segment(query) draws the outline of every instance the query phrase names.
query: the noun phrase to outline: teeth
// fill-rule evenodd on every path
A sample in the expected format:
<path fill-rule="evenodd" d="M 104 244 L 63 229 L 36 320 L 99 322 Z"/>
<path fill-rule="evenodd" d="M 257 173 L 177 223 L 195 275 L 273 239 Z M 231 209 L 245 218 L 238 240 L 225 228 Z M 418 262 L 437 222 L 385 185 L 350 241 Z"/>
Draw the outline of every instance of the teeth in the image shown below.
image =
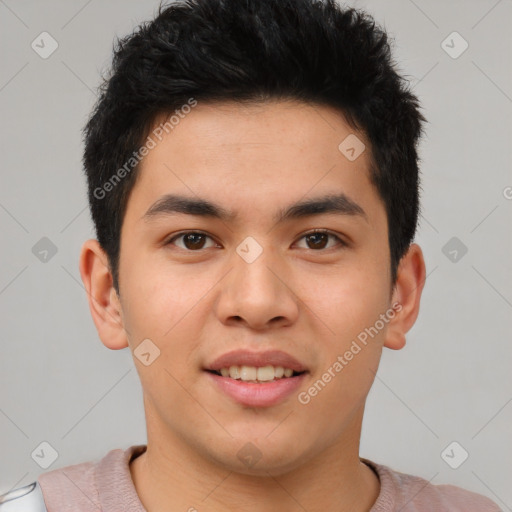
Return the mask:
<path fill-rule="evenodd" d="M 236 366 L 231 366 L 229 369 L 229 374 L 230 378 L 235 379 L 239 379 L 241 378 L 240 373 L 240 367 Z"/>
<path fill-rule="evenodd" d="M 240 371 L 240 377 L 242 381 L 256 380 L 257 374 L 257 369 L 254 367 L 245 366 L 241 366 Z"/>
<path fill-rule="evenodd" d="M 269 365 L 262 367 L 246 366 L 232 366 L 228 368 L 224 368 L 220 369 L 220 374 L 224 377 L 229 377 L 233 379 L 251 382 L 266 382 L 285 377 L 291 377 L 293 374 L 293 370 L 289 368 L 284 368 L 280 366 L 275 367 L 271 365 Z"/>
<path fill-rule="evenodd" d="M 257 377 L 256 377 L 258 381 L 270 381 L 274 379 L 275 374 L 274 367 L 269 365 L 270 366 L 260 367 L 257 370 Z"/>

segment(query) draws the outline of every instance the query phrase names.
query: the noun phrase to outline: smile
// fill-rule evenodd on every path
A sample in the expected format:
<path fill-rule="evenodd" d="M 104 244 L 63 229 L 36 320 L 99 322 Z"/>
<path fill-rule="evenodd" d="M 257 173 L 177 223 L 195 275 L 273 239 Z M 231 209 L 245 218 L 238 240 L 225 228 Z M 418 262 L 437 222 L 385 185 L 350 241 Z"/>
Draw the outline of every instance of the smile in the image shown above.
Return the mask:
<path fill-rule="evenodd" d="M 283 367 L 258 367 L 229 367 L 229 375 L 224 376 L 219 372 L 206 370 L 205 374 L 213 381 L 214 386 L 222 395 L 227 396 L 237 404 L 249 407 L 271 407 L 279 404 L 298 390 L 308 372 L 295 373 L 290 369 L 286 369 L 288 375 L 292 372 L 291 376 L 285 376 Z M 261 371 L 266 380 L 253 379 Z M 231 369 L 237 377 L 231 377 Z M 280 374 L 282 369 L 283 375 L 280 377 L 275 376 Z M 223 368 L 225 374 L 226 368 Z"/>
<path fill-rule="evenodd" d="M 216 374 L 236 380 L 241 380 L 245 382 L 251 382 L 255 383 L 268 382 L 280 379 L 287 378 L 301 374 L 302 372 L 295 372 L 293 369 L 280 366 L 267 365 L 262 367 L 248 366 L 243 365 L 239 366 L 233 365 L 233 366 L 222 368 L 216 371 L 212 370 Z"/>

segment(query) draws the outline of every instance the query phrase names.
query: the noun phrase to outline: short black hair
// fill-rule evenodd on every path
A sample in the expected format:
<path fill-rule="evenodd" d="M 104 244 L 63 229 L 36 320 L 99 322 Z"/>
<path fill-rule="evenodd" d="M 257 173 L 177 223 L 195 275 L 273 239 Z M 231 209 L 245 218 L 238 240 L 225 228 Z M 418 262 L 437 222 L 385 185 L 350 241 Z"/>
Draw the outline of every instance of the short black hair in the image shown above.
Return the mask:
<path fill-rule="evenodd" d="M 88 199 L 98 241 L 107 255 L 115 289 L 119 293 L 119 265 L 121 228 L 129 197 L 138 175 L 139 151 L 158 118 L 171 115 L 192 101 L 215 102 L 262 102 L 270 100 L 293 100 L 333 107 L 341 113 L 352 128 L 364 134 L 370 144 L 370 178 L 385 206 L 388 224 L 392 285 L 396 282 L 398 264 L 414 239 L 419 213 L 419 173 L 416 146 L 426 120 L 420 112 L 418 99 L 411 92 L 407 81 L 396 71 L 387 34 L 364 10 L 339 6 L 334 0 L 179 0 L 166 6 L 161 3 L 154 19 L 139 25 L 132 34 L 114 42 L 112 68 L 100 86 L 98 101 L 84 129 L 85 146 L 83 160 L 88 183 Z"/>

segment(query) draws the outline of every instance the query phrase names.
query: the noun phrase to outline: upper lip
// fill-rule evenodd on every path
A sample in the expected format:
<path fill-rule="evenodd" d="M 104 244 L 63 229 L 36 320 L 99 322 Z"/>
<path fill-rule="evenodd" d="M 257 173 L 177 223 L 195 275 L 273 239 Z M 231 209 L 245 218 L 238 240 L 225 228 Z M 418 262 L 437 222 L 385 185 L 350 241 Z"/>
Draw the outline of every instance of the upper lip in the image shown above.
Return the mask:
<path fill-rule="evenodd" d="M 289 354 L 280 350 L 272 350 L 260 352 L 249 351 L 244 349 L 239 349 L 228 352 L 216 358 L 215 360 L 205 367 L 206 370 L 217 371 L 223 368 L 228 368 L 231 366 L 248 366 L 261 367 L 271 365 L 275 367 L 280 366 L 284 368 L 289 368 L 297 372 L 302 372 L 308 370 L 298 360 Z"/>

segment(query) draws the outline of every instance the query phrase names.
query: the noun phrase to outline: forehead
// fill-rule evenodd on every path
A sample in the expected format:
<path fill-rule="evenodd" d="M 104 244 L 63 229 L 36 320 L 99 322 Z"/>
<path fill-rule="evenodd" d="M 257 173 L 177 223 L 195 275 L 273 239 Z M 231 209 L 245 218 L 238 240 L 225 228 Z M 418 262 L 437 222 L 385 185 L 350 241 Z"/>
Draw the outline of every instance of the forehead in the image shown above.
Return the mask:
<path fill-rule="evenodd" d="M 335 144 L 335 150 L 340 142 L 355 131 L 347 122 L 342 112 L 330 107 L 293 100 L 273 100 L 259 103 L 237 103 L 233 102 L 213 103 L 199 103 L 185 115 L 172 117 L 175 124 L 167 127 L 163 135 L 165 139 L 172 132 L 175 146 L 179 145 L 186 149 L 194 148 L 195 157 L 220 147 L 233 152 L 238 147 L 247 152 L 278 152 L 290 148 L 299 154 L 310 153 L 316 148 L 318 153 L 323 152 L 325 146 Z M 155 121 L 156 130 L 162 130 L 169 118 L 160 115 Z M 359 139 L 365 139 L 365 135 L 357 133 Z"/>
<path fill-rule="evenodd" d="M 175 119 L 173 124 L 164 125 L 168 117 L 158 118 L 150 135 L 156 144 L 142 160 L 137 180 L 127 209 L 136 209 L 140 218 L 154 202 L 166 194 L 177 193 L 209 199 L 212 203 L 229 205 L 225 209 L 237 213 L 250 205 L 252 214 L 258 211 L 259 202 L 262 209 L 275 217 L 276 210 L 293 200 L 332 193 L 343 193 L 355 202 L 367 202 L 370 194 L 376 194 L 369 180 L 369 145 L 364 135 L 354 130 L 346 121 L 341 113 L 333 108 L 294 101 L 273 101 L 260 104 L 218 103 L 199 103 L 186 114 Z M 356 136 L 358 142 L 366 148 L 357 158 L 350 160 L 342 151 L 344 141 Z"/>

